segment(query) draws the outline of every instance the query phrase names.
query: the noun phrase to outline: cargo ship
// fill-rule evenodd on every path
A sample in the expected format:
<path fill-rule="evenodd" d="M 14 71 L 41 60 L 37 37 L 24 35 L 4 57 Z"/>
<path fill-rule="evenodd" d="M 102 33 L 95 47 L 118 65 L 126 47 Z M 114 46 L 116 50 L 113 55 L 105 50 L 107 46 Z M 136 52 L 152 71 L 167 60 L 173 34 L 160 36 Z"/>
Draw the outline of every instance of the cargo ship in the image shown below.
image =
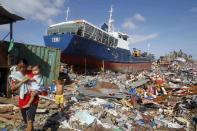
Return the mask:
<path fill-rule="evenodd" d="M 44 36 L 44 40 L 45 46 L 55 47 L 56 48 L 60 48 L 62 52 L 61 55 L 61 61 L 70 65 L 74 65 L 78 66 L 94 68 L 106 70 L 111 70 L 117 72 L 133 72 L 141 70 L 147 70 L 151 68 L 151 61 L 152 57 L 146 53 L 141 53 L 140 50 L 135 49 L 132 51 L 130 51 L 129 46 L 129 40 L 128 42 L 129 37 L 126 33 L 118 32 L 113 31 L 113 23 L 112 16 L 113 8 L 111 7 L 110 11 L 110 15 L 108 25 L 104 23 L 101 28 L 98 27 L 85 20 L 80 20 L 68 21 L 55 24 L 48 27 L 47 31 L 47 35 Z"/>

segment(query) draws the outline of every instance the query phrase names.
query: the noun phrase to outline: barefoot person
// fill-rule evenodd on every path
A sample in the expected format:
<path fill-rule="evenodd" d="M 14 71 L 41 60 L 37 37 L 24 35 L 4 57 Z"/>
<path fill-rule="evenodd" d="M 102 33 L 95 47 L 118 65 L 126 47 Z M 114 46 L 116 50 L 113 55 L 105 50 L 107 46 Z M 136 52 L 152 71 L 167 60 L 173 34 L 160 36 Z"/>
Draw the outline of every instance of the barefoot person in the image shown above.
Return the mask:
<path fill-rule="evenodd" d="M 30 81 L 30 92 L 31 96 L 29 101 L 25 106 L 24 104 L 23 108 L 27 108 L 30 107 L 30 106 L 32 103 L 35 97 L 38 96 L 38 95 L 40 91 L 44 85 L 43 77 L 40 73 L 40 65 L 35 65 L 34 67 L 33 65 L 32 71 L 32 75 L 33 75 L 30 79 L 29 77 Z"/>
<path fill-rule="evenodd" d="M 20 59 L 22 60 L 19 60 L 17 65 L 18 69 L 19 70 L 12 74 L 12 90 L 15 91 L 19 90 L 19 105 L 23 119 L 23 120 L 27 126 L 26 131 L 32 131 L 33 129 L 33 123 L 35 116 L 38 103 L 39 99 L 38 97 L 35 97 L 30 107 L 28 108 L 23 109 L 22 107 L 27 104 L 30 99 L 29 86 L 28 82 L 29 78 L 25 77 L 26 73 L 27 61 L 24 59 Z"/>
<path fill-rule="evenodd" d="M 58 79 L 59 80 L 55 81 L 56 89 L 55 102 L 58 106 L 60 116 L 61 116 L 64 108 L 64 94 L 63 89 L 64 81 L 66 80 L 58 78 Z"/>

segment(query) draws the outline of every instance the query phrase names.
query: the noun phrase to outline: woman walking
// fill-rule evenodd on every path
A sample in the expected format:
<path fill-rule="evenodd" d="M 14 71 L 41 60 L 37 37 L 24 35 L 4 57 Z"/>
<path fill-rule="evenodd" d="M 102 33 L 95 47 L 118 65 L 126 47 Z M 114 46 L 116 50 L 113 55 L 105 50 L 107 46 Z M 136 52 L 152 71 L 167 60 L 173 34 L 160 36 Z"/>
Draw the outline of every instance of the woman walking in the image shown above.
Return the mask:
<path fill-rule="evenodd" d="M 12 75 L 17 77 L 13 77 L 12 86 L 12 90 L 15 91 L 19 90 L 19 105 L 23 119 L 23 120 L 27 126 L 26 131 L 33 131 L 33 123 L 35 116 L 38 103 L 40 97 L 36 96 L 31 104 L 28 108 L 23 108 L 23 106 L 27 104 L 29 101 L 31 97 L 31 93 L 29 91 L 30 85 L 28 83 L 29 78 L 27 76 L 26 78 L 27 61 L 24 59 L 22 59 L 18 61 L 17 65 L 18 71 L 17 71 Z"/>

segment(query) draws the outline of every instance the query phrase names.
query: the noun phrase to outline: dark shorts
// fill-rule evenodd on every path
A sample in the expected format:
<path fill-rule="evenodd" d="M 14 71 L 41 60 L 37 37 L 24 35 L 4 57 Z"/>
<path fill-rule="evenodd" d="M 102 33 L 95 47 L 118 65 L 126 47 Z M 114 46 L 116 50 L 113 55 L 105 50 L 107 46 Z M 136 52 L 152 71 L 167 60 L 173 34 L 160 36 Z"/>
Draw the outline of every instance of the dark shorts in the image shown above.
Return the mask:
<path fill-rule="evenodd" d="M 21 109 L 21 112 L 24 122 L 27 123 L 27 121 L 34 121 L 35 116 L 36 112 L 37 106 L 36 104 L 31 104 L 31 106 L 29 108 Z"/>

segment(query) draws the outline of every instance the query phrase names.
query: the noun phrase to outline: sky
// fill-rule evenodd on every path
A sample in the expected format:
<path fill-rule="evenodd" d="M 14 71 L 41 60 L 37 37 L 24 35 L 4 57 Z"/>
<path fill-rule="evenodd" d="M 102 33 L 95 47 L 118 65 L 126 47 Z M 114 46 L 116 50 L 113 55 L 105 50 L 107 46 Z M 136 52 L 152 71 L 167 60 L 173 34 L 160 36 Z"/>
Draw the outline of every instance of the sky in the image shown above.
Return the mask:
<path fill-rule="evenodd" d="M 166 54 L 174 50 L 178 50 L 182 49 L 185 52 L 192 55 L 197 60 L 197 0 L 19 0 L 0 0 L 0 4 L 10 11 L 16 13 L 25 18 L 25 20 L 14 23 L 14 40 L 18 42 L 28 43 L 33 44 L 44 45 L 43 37 L 46 33 L 47 28 L 49 25 L 65 21 L 66 17 L 66 11 L 69 6 L 70 10 L 68 20 L 84 19 L 97 26 L 100 26 L 109 19 L 109 14 L 110 6 L 112 5 L 114 10 L 113 14 L 114 26 L 114 30 L 126 33 L 130 36 L 130 48 L 137 48 L 143 51 L 148 51 L 154 54 L 158 57 Z M 0 27 L 0 41 L 4 38 L 9 31 L 9 26 L 5 25 Z"/>

